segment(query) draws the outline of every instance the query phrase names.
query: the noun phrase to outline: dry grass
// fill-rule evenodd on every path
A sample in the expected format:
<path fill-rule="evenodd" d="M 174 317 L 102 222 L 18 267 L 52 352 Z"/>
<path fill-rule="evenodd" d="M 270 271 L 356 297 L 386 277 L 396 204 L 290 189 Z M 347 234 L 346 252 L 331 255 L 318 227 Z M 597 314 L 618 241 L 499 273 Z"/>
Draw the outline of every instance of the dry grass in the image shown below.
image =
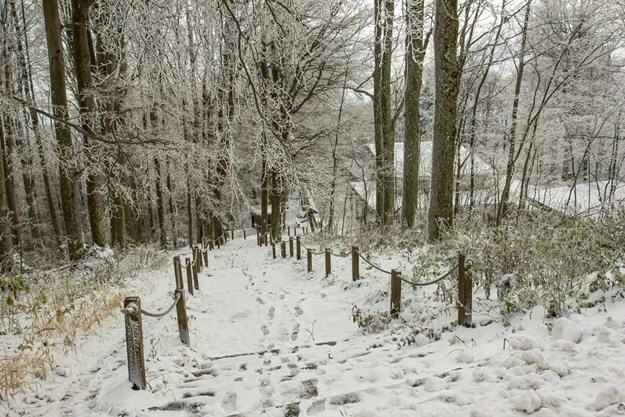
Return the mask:
<path fill-rule="evenodd" d="M 0 336 L 0 342 L 5 348 L 0 354 L 0 402 L 11 406 L 19 395 L 28 393 L 38 383 L 49 378 L 55 366 L 53 353 L 73 351 L 79 348 L 80 341 L 98 334 L 107 320 L 119 314 L 124 299 L 120 289 L 127 278 L 134 276 L 139 264 L 145 269 L 162 265 L 164 256 L 153 250 L 144 248 L 129 256 L 121 263 L 105 260 L 76 267 L 73 271 L 66 270 L 49 273 L 35 273 L 26 277 L 31 287 L 18 297 L 10 307 L 1 309 L 0 316 L 5 331 Z M 5 303 L 6 299 L 0 299 L 0 303 Z"/>

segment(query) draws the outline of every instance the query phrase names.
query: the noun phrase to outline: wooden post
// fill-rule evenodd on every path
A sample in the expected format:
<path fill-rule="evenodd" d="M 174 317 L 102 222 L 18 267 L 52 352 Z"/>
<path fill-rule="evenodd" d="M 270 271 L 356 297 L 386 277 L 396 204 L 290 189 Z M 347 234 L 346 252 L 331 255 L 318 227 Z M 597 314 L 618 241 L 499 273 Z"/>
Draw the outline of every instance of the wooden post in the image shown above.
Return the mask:
<path fill-rule="evenodd" d="M 264 235 L 264 245 L 267 246 L 268 246 L 269 240 L 270 240 L 268 235 L 266 232 Z"/>
<path fill-rule="evenodd" d="M 188 290 L 191 295 L 194 295 L 193 276 L 191 260 L 188 258 L 186 258 L 186 263 L 185 267 L 186 267 L 187 282 Z"/>
<path fill-rule="evenodd" d="M 203 262 L 200 249 L 199 246 L 195 246 L 193 252 L 193 262 L 195 263 L 197 270 L 198 273 L 202 271 L 203 267 Z"/>
<path fill-rule="evenodd" d="M 203 261 L 204 264 L 207 268 L 208 264 L 208 253 L 205 249 L 202 251 Z"/>
<path fill-rule="evenodd" d="M 328 277 L 331 273 L 331 255 L 330 248 L 326 247 L 325 250 L 325 276 Z"/>
<path fill-rule="evenodd" d="M 143 341 L 141 310 L 140 297 L 126 297 L 124 301 L 125 325 L 129 380 L 133 385 L 133 389 L 142 390 L 147 387 L 145 367 Z"/>
<path fill-rule="evenodd" d="M 472 324 L 472 279 L 471 274 L 466 265 L 466 260 L 465 255 L 459 253 L 458 260 L 458 325 L 470 327 Z"/>
<path fill-rule="evenodd" d="M 234 230 L 231 230 L 231 240 L 234 240 Z"/>
<path fill-rule="evenodd" d="M 220 238 L 218 239 L 216 239 L 216 243 L 217 249 L 220 249 Z"/>
<path fill-rule="evenodd" d="M 289 236 L 291 236 L 291 228 L 292 227 L 288 226 L 288 232 L 287 236 L 291 237 Z"/>
<path fill-rule="evenodd" d="M 276 249 L 276 245 L 274 241 L 272 241 L 272 251 L 273 259 L 276 259 L 277 258 Z"/>
<path fill-rule="evenodd" d="M 301 237 L 299 236 L 297 236 L 296 241 L 296 258 L 297 260 L 301 260 Z"/>
<path fill-rule="evenodd" d="M 313 271 L 312 264 L 312 251 L 311 249 L 307 249 L 307 272 L 309 272 L 309 273 Z"/>
<path fill-rule="evenodd" d="M 184 289 L 178 288 L 175 292 L 176 296 L 180 295 L 176 304 L 177 318 L 181 342 L 187 345 L 190 345 L 190 338 L 189 333 L 188 320 L 186 312 L 186 307 L 184 293 Z"/>
<path fill-rule="evenodd" d="M 399 317 L 399 314 L 401 310 L 401 272 L 395 269 L 391 270 L 391 305 L 390 309 L 391 317 L 395 319 Z"/>
<path fill-rule="evenodd" d="M 199 290 L 198 269 L 197 265 L 196 263 L 192 263 L 192 271 L 194 287 L 197 290 Z"/>
<path fill-rule="evenodd" d="M 293 237 L 291 236 L 289 236 L 289 256 L 292 257 L 294 256 L 294 248 Z"/>
<path fill-rule="evenodd" d="M 260 246 L 261 246 L 261 241 L 260 230 L 258 226 L 256 227 L 257 245 Z"/>
<path fill-rule="evenodd" d="M 214 242 L 210 239 L 208 241 L 209 249 L 211 252 L 214 248 Z"/>
<path fill-rule="evenodd" d="M 243 229 L 243 235 L 245 241 L 246 239 L 246 231 L 247 230 Z"/>
<path fill-rule="evenodd" d="M 184 285 L 182 275 L 182 270 L 180 256 L 176 256 L 173 258 L 174 262 L 175 278 L 176 288 L 184 289 Z"/>
<path fill-rule="evenodd" d="M 355 281 L 359 279 L 360 278 L 359 271 L 359 247 L 357 246 L 352 246 L 352 280 Z"/>
<path fill-rule="evenodd" d="M 286 243 L 285 241 L 281 241 L 281 254 L 282 258 L 286 258 Z"/>

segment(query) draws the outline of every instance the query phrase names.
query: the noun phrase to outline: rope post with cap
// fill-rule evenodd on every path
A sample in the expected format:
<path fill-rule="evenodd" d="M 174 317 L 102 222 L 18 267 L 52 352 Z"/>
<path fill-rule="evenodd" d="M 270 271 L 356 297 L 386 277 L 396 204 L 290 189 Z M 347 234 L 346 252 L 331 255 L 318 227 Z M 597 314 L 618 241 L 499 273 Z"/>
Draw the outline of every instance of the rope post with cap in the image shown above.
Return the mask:
<path fill-rule="evenodd" d="M 203 262 L 206 267 L 208 266 L 208 252 L 204 249 L 203 251 L 202 249 Z"/>
<path fill-rule="evenodd" d="M 325 276 L 328 277 L 331 273 L 331 253 L 330 248 L 326 247 L 325 250 Z"/>
<path fill-rule="evenodd" d="M 357 246 L 352 246 L 352 280 L 355 281 L 359 279 L 360 278 L 359 269 L 359 247 Z"/>
<path fill-rule="evenodd" d="M 302 237 L 298 236 L 296 238 L 296 258 L 297 260 L 301 260 L 301 238 Z"/>
<path fill-rule="evenodd" d="M 125 297 L 124 304 L 125 324 L 129 380 L 133 385 L 133 389 L 138 390 L 142 390 L 147 387 L 145 367 L 141 310 L 141 303 L 139 297 Z"/>
<path fill-rule="evenodd" d="M 289 256 L 292 257 L 294 256 L 294 246 L 293 237 L 291 236 L 289 236 Z"/>
<path fill-rule="evenodd" d="M 185 262 L 186 262 L 185 266 L 187 279 L 187 284 L 188 290 L 191 295 L 194 295 L 193 274 L 192 267 L 192 263 L 190 259 L 186 257 Z"/>
<path fill-rule="evenodd" d="M 286 243 L 285 241 L 281 241 L 281 254 L 282 258 L 286 258 Z"/>
<path fill-rule="evenodd" d="M 309 273 L 313 271 L 312 264 L 312 251 L 311 249 L 307 249 L 307 272 Z"/>
<path fill-rule="evenodd" d="M 399 314 L 401 310 L 401 271 L 394 269 L 391 272 L 391 290 L 390 311 L 391 317 L 395 319 L 399 317 Z"/>

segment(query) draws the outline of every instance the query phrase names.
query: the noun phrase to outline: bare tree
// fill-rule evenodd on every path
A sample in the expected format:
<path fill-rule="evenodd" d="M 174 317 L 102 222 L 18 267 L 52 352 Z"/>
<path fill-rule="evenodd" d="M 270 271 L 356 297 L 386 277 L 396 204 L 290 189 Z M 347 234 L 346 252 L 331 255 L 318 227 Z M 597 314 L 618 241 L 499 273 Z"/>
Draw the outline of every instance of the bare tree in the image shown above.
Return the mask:
<path fill-rule="evenodd" d="M 458 19 L 457 12 L 458 4 L 456 0 L 436 0 L 434 32 L 434 46 L 436 78 L 435 83 L 435 103 L 432 152 L 432 167 L 429 204 L 428 211 L 427 236 L 430 241 L 439 239 L 443 228 L 452 226 L 453 218 L 453 198 L 457 100 L 459 89 L 459 80 L 457 56 Z"/>

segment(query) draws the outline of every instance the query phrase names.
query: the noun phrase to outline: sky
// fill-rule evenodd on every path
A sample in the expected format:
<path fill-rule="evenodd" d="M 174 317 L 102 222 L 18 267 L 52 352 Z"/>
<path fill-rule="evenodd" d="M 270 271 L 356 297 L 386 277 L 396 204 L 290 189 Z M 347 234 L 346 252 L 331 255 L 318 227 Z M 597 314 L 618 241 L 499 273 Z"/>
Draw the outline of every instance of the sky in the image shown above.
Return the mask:
<path fill-rule="evenodd" d="M 544 307 L 508 316 L 505 327 L 494 300 L 485 300 L 479 289 L 475 292 L 474 328 L 457 327 L 455 304 L 437 300 L 434 286 L 414 289 L 404 284 L 401 317 L 365 333 L 352 319 L 354 305 L 365 314 L 383 318 L 389 308 L 389 276 L 360 263 L 362 280 L 351 281 L 351 258 L 338 256 L 348 248 L 333 247 L 332 273 L 325 277 L 323 255 L 313 256 L 313 272 L 307 273 L 305 259 L 273 259 L 271 247 L 258 247 L 254 235 L 243 240 L 241 231 L 219 249 L 208 252 L 209 263 L 199 275 L 199 290 L 185 296 L 190 332 L 190 346 L 180 343 L 175 310 L 163 318 L 142 317 L 147 390 L 133 390 L 128 378 L 124 318 L 121 312 L 104 322 L 96 332 L 79 337 L 76 350 L 53 352 L 55 362 L 53 375 L 0 406 L 0 415 L 42 417 L 79 416 L 172 417 L 195 416 L 352 416 L 356 417 L 449 416 L 625 416 L 625 302 L 622 288 L 589 294 L 587 308 L 556 318 L 548 318 Z M 174 281 L 172 263 L 160 269 L 140 272 L 121 289 L 125 296 L 140 296 L 143 309 L 154 312 L 167 308 L 173 301 Z M 381 251 L 365 255 L 384 269 L 409 266 L 400 252 Z M 318 251 L 309 237 L 302 237 L 304 244 Z M 183 258 L 191 255 L 189 250 L 178 252 Z"/>

